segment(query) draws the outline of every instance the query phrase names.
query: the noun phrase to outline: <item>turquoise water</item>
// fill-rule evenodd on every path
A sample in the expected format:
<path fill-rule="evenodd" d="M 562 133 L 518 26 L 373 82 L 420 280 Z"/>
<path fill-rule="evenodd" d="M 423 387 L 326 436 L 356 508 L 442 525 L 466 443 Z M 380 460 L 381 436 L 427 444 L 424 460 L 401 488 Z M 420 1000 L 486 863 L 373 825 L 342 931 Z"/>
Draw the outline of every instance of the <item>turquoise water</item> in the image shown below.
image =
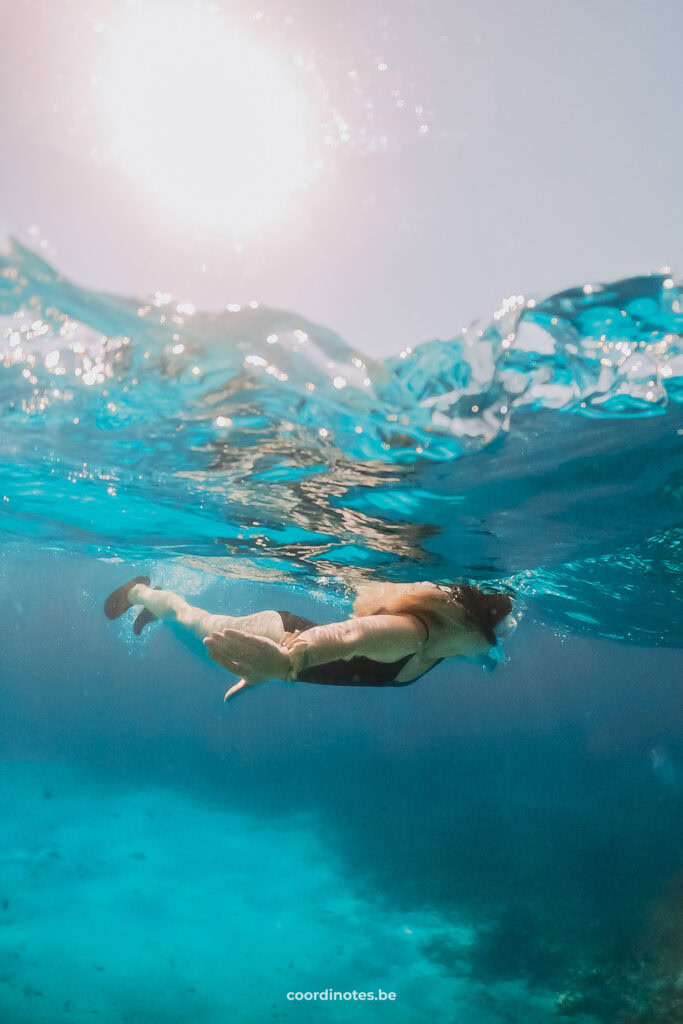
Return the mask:
<path fill-rule="evenodd" d="M 574 289 L 541 301 L 512 296 L 489 318 L 445 342 L 434 341 L 379 364 L 300 316 L 256 307 L 204 315 L 161 295 L 143 302 L 82 290 L 18 245 L 0 261 L 0 510 L 3 516 L 1 615 L 0 1014 L 9 1021 L 330 1021 L 541 1022 L 564 1019 L 631 1024 L 680 1020 L 683 961 L 683 716 L 680 697 L 683 317 L 678 279 L 664 273 Z M 369 580 L 461 580 L 504 586 L 516 594 L 520 624 L 497 661 L 443 663 L 412 687 L 374 691 L 267 683 L 227 707 L 221 701 L 227 677 L 182 635 L 160 625 L 135 638 L 126 619 L 110 624 L 100 610 L 111 588 L 142 571 L 209 609 L 237 614 L 274 606 L 327 622 L 349 614 L 354 584 Z M 395 1000 L 298 1002 L 287 992 L 395 991 Z"/>

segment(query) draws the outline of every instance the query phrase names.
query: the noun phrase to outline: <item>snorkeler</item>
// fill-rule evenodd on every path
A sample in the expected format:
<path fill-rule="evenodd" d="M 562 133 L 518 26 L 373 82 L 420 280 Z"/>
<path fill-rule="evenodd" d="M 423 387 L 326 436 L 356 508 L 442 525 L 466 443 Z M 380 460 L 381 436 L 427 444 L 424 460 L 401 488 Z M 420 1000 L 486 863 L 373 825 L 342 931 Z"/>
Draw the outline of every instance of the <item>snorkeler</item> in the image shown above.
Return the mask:
<path fill-rule="evenodd" d="M 133 606 L 143 606 L 132 627 L 136 636 L 155 619 L 177 622 L 203 640 L 212 661 L 241 678 L 225 694 L 226 701 L 247 688 L 271 679 L 351 686 L 403 686 L 414 682 L 442 660 L 454 657 L 473 658 L 487 653 L 498 641 L 497 633 L 506 622 L 512 626 L 512 601 L 506 593 L 488 593 L 468 584 L 438 585 L 426 582 L 410 584 L 369 584 L 358 588 L 351 619 L 322 626 L 289 612 L 267 610 L 240 617 L 212 614 L 191 605 L 175 593 L 151 587 L 149 577 L 139 576 L 115 590 L 106 600 L 104 608 L 107 618 L 116 619 Z"/>

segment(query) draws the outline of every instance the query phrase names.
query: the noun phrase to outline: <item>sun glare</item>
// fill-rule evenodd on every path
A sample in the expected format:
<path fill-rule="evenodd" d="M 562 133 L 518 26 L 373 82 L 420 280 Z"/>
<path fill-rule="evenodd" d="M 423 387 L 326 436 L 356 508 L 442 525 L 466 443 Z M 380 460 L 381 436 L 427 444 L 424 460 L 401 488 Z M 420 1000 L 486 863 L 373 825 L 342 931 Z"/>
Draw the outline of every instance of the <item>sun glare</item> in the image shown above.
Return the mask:
<path fill-rule="evenodd" d="M 169 1 L 133 4 L 113 36 L 100 80 L 110 152 L 126 173 L 153 195 L 168 217 L 190 221 L 194 226 L 247 232 L 283 217 L 294 194 L 308 186 L 316 170 L 306 98 L 289 79 L 287 70 L 250 38 L 228 24 L 221 13 L 195 5 L 179 5 Z"/>

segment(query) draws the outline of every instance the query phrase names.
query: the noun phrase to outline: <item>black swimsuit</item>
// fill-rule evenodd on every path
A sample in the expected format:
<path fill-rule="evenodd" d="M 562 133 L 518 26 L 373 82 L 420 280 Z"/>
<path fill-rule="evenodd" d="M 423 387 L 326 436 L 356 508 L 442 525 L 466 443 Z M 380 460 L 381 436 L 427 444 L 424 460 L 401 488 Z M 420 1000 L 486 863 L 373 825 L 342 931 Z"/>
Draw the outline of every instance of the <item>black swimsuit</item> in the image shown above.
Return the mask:
<path fill-rule="evenodd" d="M 319 684 L 353 686 L 393 686 L 400 687 L 410 685 L 426 673 L 409 680 L 398 682 L 396 678 L 402 669 L 414 655 L 412 653 L 392 663 L 375 661 L 362 655 L 345 660 L 340 659 L 302 670 L 297 676 L 298 680 Z M 286 611 L 279 611 L 286 632 L 304 631 L 318 625 L 310 620 Z M 419 621 L 424 625 L 429 638 L 429 626 L 420 617 Z M 438 659 L 435 664 L 442 660 Z"/>

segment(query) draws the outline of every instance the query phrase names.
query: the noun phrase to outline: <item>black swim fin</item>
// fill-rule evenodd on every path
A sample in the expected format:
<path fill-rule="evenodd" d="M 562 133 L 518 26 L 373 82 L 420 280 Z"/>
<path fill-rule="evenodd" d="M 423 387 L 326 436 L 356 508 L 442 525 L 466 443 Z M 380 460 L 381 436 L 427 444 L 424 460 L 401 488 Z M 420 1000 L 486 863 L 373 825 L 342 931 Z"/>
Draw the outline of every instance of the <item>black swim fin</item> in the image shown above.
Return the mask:
<path fill-rule="evenodd" d="M 151 579 L 147 576 L 139 576 L 132 579 L 125 584 L 113 591 L 106 600 L 104 606 L 104 611 L 107 618 L 111 619 L 115 619 L 121 616 L 132 606 L 128 599 L 128 594 L 131 588 L 137 584 L 142 584 L 149 585 Z"/>
<path fill-rule="evenodd" d="M 133 627 L 133 631 L 136 636 L 139 636 L 146 625 L 157 620 L 157 616 L 152 613 L 149 609 L 143 607 L 143 609 L 136 618 Z M 155 586 L 154 590 L 160 590 L 161 588 Z"/>

